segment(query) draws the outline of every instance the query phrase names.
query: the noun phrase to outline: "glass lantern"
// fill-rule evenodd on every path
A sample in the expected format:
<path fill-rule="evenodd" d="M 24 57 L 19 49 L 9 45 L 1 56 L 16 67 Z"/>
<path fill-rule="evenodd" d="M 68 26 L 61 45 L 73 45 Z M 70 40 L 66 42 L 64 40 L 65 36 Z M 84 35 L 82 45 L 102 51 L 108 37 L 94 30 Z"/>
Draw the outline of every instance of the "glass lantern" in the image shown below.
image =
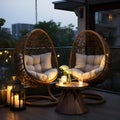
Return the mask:
<path fill-rule="evenodd" d="M 10 105 L 10 93 L 13 85 L 13 81 L 12 80 L 8 80 L 10 81 L 7 81 L 7 105 Z"/>
<path fill-rule="evenodd" d="M 12 111 L 16 111 L 25 110 L 26 109 L 25 102 L 25 91 L 23 85 L 21 85 L 21 83 L 18 79 L 16 80 L 15 81 L 15 82 L 11 90 L 10 97 L 10 108 Z"/>

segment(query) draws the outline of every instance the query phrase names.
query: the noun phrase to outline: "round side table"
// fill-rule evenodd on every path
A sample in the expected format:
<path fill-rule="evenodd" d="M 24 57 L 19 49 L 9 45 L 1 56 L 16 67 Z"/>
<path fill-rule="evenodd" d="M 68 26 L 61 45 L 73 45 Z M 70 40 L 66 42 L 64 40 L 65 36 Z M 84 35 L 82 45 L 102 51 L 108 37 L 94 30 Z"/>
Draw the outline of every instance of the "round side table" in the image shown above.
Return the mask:
<path fill-rule="evenodd" d="M 62 93 L 61 94 L 57 105 L 55 111 L 59 113 L 66 114 L 72 114 L 70 115 L 77 114 L 82 114 L 87 112 L 88 110 L 84 101 L 83 100 L 81 93 L 81 89 L 82 89 L 88 86 L 88 83 L 79 84 L 79 82 L 73 82 L 64 84 L 57 83 L 56 86 L 57 87 L 62 89 Z"/>

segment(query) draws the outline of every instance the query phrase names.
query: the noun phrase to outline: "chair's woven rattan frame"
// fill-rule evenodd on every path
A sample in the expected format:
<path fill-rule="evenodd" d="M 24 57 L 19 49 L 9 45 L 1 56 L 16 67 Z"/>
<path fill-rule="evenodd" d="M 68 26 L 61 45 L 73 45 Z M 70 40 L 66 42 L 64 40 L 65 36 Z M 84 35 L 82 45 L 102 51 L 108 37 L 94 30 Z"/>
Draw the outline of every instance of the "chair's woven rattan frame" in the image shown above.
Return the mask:
<path fill-rule="evenodd" d="M 75 39 L 73 43 L 72 48 L 70 54 L 69 64 L 70 68 L 73 68 L 75 66 L 76 58 L 76 53 L 84 54 L 89 55 L 105 55 L 105 65 L 103 71 L 95 76 L 95 77 L 88 80 L 86 81 L 90 84 L 94 84 L 92 85 L 103 82 L 104 81 L 106 76 L 110 69 L 111 65 L 111 56 L 109 47 L 105 39 L 101 38 L 103 37 L 101 36 L 96 32 L 91 30 L 84 30 L 84 31 L 79 33 L 77 37 Z M 79 80 L 81 78 L 77 77 L 79 78 L 75 78 Z"/>
<path fill-rule="evenodd" d="M 37 106 L 42 106 L 49 105 L 53 104 L 57 102 L 57 100 L 52 94 L 49 86 L 52 82 L 56 80 L 57 76 L 53 77 L 55 78 L 45 82 L 38 80 L 29 74 L 26 68 L 25 61 L 25 55 L 37 55 L 49 52 L 51 52 L 51 59 L 52 67 L 58 69 L 58 63 L 56 54 L 54 46 L 52 41 L 48 34 L 43 30 L 41 29 L 34 29 L 34 30 L 27 34 L 24 38 L 19 41 L 15 48 L 14 61 L 15 66 L 16 70 L 16 74 L 17 78 L 21 80 L 22 84 L 26 85 L 24 86 L 29 86 L 33 88 L 40 87 L 42 85 L 46 85 L 48 89 L 48 92 L 49 96 L 34 96 L 36 97 L 31 96 L 27 97 L 27 99 L 32 98 L 32 99 L 34 98 L 36 99 L 41 98 L 48 99 L 52 101 L 52 103 L 38 104 L 37 103 L 33 104 L 30 102 L 26 102 L 29 104 Z M 20 54 L 21 52 L 23 61 L 21 63 L 21 58 L 19 56 L 19 52 Z"/>
<path fill-rule="evenodd" d="M 93 86 L 97 84 L 102 83 L 105 79 L 110 70 L 111 66 L 111 55 L 109 47 L 105 39 L 103 39 L 101 35 L 100 36 L 97 32 L 90 30 L 84 30 L 84 31 L 79 33 L 77 37 L 75 39 L 73 43 L 72 48 L 70 53 L 69 64 L 70 68 L 74 68 L 74 67 L 76 63 L 76 53 L 78 53 L 88 55 L 105 55 L 105 65 L 103 71 L 98 74 L 94 77 L 93 77 L 90 79 L 86 80 L 86 82 L 88 82 L 90 86 Z M 95 93 L 89 92 L 84 92 L 83 94 L 84 98 L 89 100 L 90 98 L 90 101 L 93 100 L 92 102 L 88 102 L 85 104 L 97 105 L 95 104 L 100 104 L 104 102 L 105 102 L 105 101 L 104 97 Z M 76 80 L 80 80 L 79 76 L 77 77 L 73 76 Z"/>

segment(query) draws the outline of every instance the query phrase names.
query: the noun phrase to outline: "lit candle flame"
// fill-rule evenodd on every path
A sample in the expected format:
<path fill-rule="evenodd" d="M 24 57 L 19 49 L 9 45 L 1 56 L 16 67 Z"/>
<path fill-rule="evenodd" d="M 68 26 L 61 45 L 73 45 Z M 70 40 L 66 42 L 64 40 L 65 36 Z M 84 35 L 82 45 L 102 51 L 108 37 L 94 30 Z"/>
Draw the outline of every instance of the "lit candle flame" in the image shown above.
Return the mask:
<path fill-rule="evenodd" d="M 8 59 L 6 59 L 5 62 L 8 62 Z"/>

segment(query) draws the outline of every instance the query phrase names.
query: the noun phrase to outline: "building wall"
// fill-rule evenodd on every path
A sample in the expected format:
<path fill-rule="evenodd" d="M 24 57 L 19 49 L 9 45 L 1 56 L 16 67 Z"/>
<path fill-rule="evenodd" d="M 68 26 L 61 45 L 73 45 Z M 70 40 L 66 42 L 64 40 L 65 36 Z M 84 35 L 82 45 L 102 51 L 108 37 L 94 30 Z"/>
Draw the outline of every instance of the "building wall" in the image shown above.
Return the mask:
<path fill-rule="evenodd" d="M 18 38 L 22 37 L 21 36 L 21 31 L 26 30 L 30 31 L 33 30 L 33 25 L 32 24 L 18 23 L 16 24 L 12 24 L 12 33 L 13 37 Z"/>
<path fill-rule="evenodd" d="M 78 32 L 80 32 L 86 29 L 86 14 L 85 16 L 86 11 L 85 7 L 81 7 L 83 8 L 83 13 L 80 13 L 84 15 L 81 17 L 80 14 L 79 12 L 78 19 Z"/>

